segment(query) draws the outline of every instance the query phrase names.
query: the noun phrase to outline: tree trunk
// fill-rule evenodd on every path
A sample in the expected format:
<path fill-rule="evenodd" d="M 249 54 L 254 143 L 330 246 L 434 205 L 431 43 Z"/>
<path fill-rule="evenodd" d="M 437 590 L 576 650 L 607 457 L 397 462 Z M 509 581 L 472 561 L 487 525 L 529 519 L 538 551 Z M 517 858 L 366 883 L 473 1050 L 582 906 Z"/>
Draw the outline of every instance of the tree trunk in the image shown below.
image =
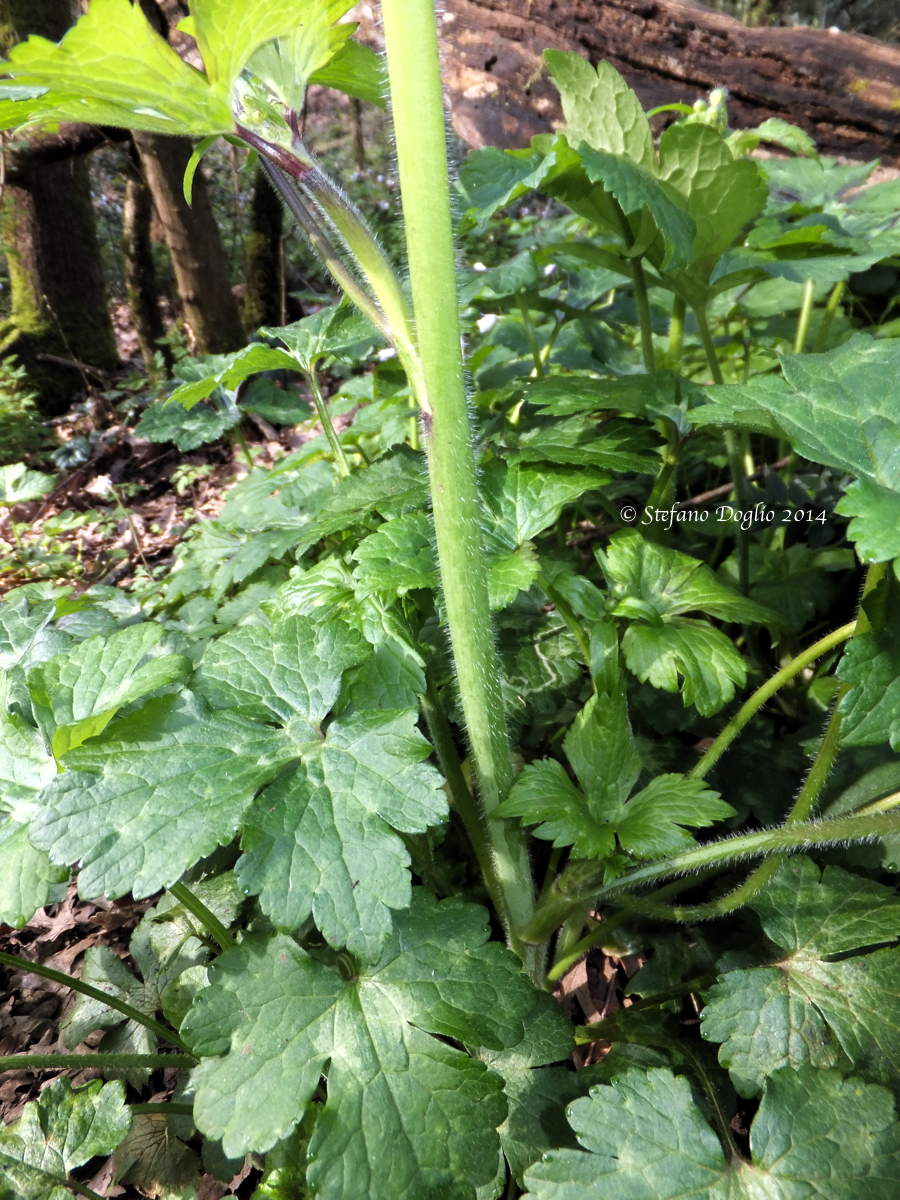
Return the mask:
<path fill-rule="evenodd" d="M 255 173 L 251 208 L 251 227 L 246 242 L 246 278 L 243 305 L 243 317 L 246 328 L 252 330 L 265 325 L 277 325 L 283 323 L 283 309 L 282 296 L 284 283 L 282 265 L 283 208 L 280 201 L 262 170 L 258 168 Z"/>
<path fill-rule="evenodd" d="M 124 273 L 126 297 L 138 338 L 141 354 L 148 371 L 153 371 L 157 353 L 162 353 L 167 367 L 172 365 L 165 345 L 160 344 L 165 332 L 159 305 L 157 281 L 150 236 L 152 209 L 152 198 L 135 164 L 135 168 L 126 178 L 123 208 L 123 231 Z"/>
<path fill-rule="evenodd" d="M 445 63 L 455 131 L 468 145 L 522 146 L 533 133 L 548 131 L 560 118 L 558 98 L 543 69 L 541 52 L 547 48 L 577 51 L 594 61 L 609 60 L 637 91 L 647 108 L 676 100 L 691 102 L 719 85 L 729 88 L 731 120 L 736 127 L 752 126 L 773 115 L 803 126 L 817 141 L 821 151 L 900 165 L 900 48 L 864 37 L 808 28 L 748 28 L 735 20 L 685 0 L 444 0 L 443 9 Z M 364 19 L 364 32 L 376 37 L 372 22 Z M 365 18 L 373 5 L 360 4 L 361 15 Z"/>
<path fill-rule="evenodd" d="M 0 330 L 0 355 L 15 355 L 27 370 L 42 412 L 49 416 L 65 412 L 84 382 L 78 366 L 60 366 L 60 359 L 105 370 L 117 366 L 118 358 L 108 309 L 93 212 L 88 169 L 82 152 L 94 144 L 90 137 L 80 140 L 77 127 L 64 127 L 59 135 L 22 137 L 7 154 L 7 181 L 0 220 L 10 279 L 10 313 Z M 58 40 L 71 22 L 72 10 L 68 0 L 0 0 L 0 50 L 6 50 L 17 40 L 33 32 Z"/>
<path fill-rule="evenodd" d="M 178 294 L 194 351 L 198 353 L 218 353 L 234 350 L 244 343 L 244 335 L 236 301 L 230 289 L 220 235 L 213 214 L 202 169 L 195 174 L 191 207 L 184 199 L 182 184 L 184 171 L 192 152 L 190 139 L 136 132 L 134 139 L 166 245 L 170 253 Z"/>

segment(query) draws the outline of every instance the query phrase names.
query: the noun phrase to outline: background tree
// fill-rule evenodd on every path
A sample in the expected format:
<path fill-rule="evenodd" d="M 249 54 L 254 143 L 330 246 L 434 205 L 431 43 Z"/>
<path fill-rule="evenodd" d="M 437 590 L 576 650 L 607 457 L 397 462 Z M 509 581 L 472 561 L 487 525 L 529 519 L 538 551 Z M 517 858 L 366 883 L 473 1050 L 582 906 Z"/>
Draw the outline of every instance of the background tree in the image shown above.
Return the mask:
<path fill-rule="evenodd" d="M 86 153 L 107 139 L 102 131 L 69 124 L 53 135 L 18 135 L 7 146 L 5 180 L 0 226 L 8 268 L 10 296 L 9 317 L 0 328 L 0 355 L 15 355 L 27 370 L 42 412 L 48 416 L 64 412 L 83 385 L 84 365 L 103 371 L 115 367 L 118 361 L 101 266 L 91 198 Z M 75 16 L 69 0 L 0 0 L 0 51 L 6 53 L 15 42 L 32 33 L 59 40 Z"/>
<path fill-rule="evenodd" d="M 221 237 L 212 211 L 205 177 L 201 168 L 195 175 L 191 205 L 186 202 L 183 192 L 184 172 L 194 148 L 190 139 L 142 133 L 133 136 L 144 176 L 151 195 L 161 231 L 171 259 L 182 314 L 189 331 L 193 349 L 199 353 L 215 353 L 236 349 L 244 342 L 244 334 L 237 302 L 231 290 Z M 173 26 L 184 14 L 179 5 L 160 5 L 154 0 L 140 0 L 141 7 L 157 30 L 182 50 Z"/>

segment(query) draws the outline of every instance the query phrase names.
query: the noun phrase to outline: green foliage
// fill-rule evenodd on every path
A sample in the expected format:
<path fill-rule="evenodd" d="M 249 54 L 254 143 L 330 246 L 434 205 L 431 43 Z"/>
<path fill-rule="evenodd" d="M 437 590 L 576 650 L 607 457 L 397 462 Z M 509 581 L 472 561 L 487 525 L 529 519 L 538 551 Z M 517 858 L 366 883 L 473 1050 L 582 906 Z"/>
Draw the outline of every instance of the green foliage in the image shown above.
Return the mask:
<path fill-rule="evenodd" d="M 313 0 L 251 0 L 238 8 L 226 0 L 194 0 L 187 30 L 197 41 L 206 75 L 189 66 L 152 27 L 142 10 L 128 0 L 92 0 L 86 12 L 58 45 L 35 36 L 13 47 L 5 64 L 7 97 L 0 96 L 0 127 L 7 128 L 72 120 L 199 137 L 233 132 L 236 117 L 270 120 L 271 103 L 260 112 L 260 97 L 242 95 L 237 80 L 249 62 L 261 83 L 279 97 L 287 79 L 291 79 L 289 101 L 301 108 L 303 91 L 344 47 L 353 26 L 334 29 L 335 22 L 352 6 L 339 0 L 323 8 Z M 353 60 L 371 80 L 377 73 L 370 59 Z M 341 82 L 344 74 L 334 69 L 326 81 L 332 86 Z M 368 94 L 373 90 L 371 81 L 362 85 Z"/>
<path fill-rule="evenodd" d="M 848 531 L 864 562 L 880 562 L 900 556 L 897 519 L 900 514 L 900 465 L 896 451 L 900 429 L 891 395 L 900 359 L 900 348 L 891 342 L 858 335 L 843 345 L 826 353 L 782 358 L 782 376 L 753 379 L 747 384 L 712 390 L 712 403 L 693 415 L 699 424 L 726 424 L 769 432 L 778 431 L 791 440 L 800 454 L 856 476 L 837 510 L 853 517 Z"/>
<path fill-rule="evenodd" d="M 55 478 L 41 472 L 29 470 L 24 463 L 19 462 L 0 467 L 0 506 L 9 506 L 39 499 L 52 490 L 56 482 Z"/>
<path fill-rule="evenodd" d="M 705 717 L 720 710 L 746 680 L 746 667 L 730 639 L 706 621 L 681 615 L 696 610 L 730 621 L 777 624 L 777 615 L 723 585 L 708 566 L 683 554 L 651 543 L 636 532 L 625 532 L 612 539 L 606 551 L 596 553 L 611 592 L 611 616 L 631 619 L 621 642 L 625 662 L 638 678 L 668 692 L 679 691 L 679 678 L 685 704 L 693 704 Z"/>
<path fill-rule="evenodd" d="M 495 1177 L 499 1147 L 496 1129 L 505 1116 L 501 1080 L 477 1060 L 430 1035 L 492 1049 L 515 1045 L 529 1037 L 526 1021 L 536 1002 L 512 955 L 487 941 L 483 915 L 477 908 L 418 895 L 377 958 L 367 968 L 339 970 L 311 958 L 285 937 L 254 940 L 220 959 L 215 971 L 216 987 L 198 998 L 184 1028 L 195 1051 L 212 1057 L 194 1075 L 197 1119 L 202 1130 L 222 1139 L 226 1153 L 267 1149 L 298 1122 L 323 1070 L 327 1073 L 329 1096 L 310 1145 L 310 1183 L 324 1198 L 345 1195 L 348 1188 L 378 1200 L 399 1194 L 468 1196 Z M 560 1019 L 552 1054 L 565 1053 L 566 1037 Z M 381 1150 L 386 1143 L 394 1148 L 387 1159 Z"/>
<path fill-rule="evenodd" d="M 28 388 L 25 369 L 12 358 L 8 357 L 0 361 L 0 466 L 16 463 L 26 457 L 31 458 L 46 449 L 48 439 L 37 406 L 37 396 Z"/>
<path fill-rule="evenodd" d="M 4 1172 L 0 1184 L 0 1196 L 5 1200 L 61 1200 L 69 1195 L 69 1172 L 95 1157 L 112 1153 L 128 1132 L 131 1124 L 131 1114 L 124 1102 L 124 1085 L 120 1082 L 103 1083 L 98 1080 L 73 1091 L 67 1079 L 56 1079 L 43 1091 L 39 1099 L 28 1103 L 18 1121 L 0 1130 L 0 1163 Z"/>
<path fill-rule="evenodd" d="M 896 1083 L 893 1067 L 900 1049 L 900 1003 L 890 984 L 900 968 L 900 955 L 896 949 L 871 950 L 877 945 L 895 940 L 900 906 L 893 890 L 830 866 L 822 875 L 815 863 L 802 857 L 782 866 L 769 887 L 751 904 L 775 949 L 763 964 L 725 970 L 716 986 L 707 994 L 703 1017 L 704 1036 L 720 1044 L 719 1057 L 740 1094 L 756 1095 L 772 1072 L 785 1065 L 854 1068 L 883 1083 Z"/>
<path fill-rule="evenodd" d="M 841 1076 L 838 1072 L 781 1071 L 772 1076 L 750 1131 L 752 1162 L 729 1160 L 698 1105 L 693 1101 L 688 1081 L 664 1069 L 625 1072 L 569 1107 L 570 1118 L 583 1150 L 555 1151 L 526 1173 L 527 1197 L 537 1200 L 597 1200 L 613 1187 L 618 1196 L 640 1198 L 715 1200 L 770 1194 L 799 1199 L 817 1192 L 839 1200 L 852 1200 L 860 1179 L 865 1178 L 873 1196 L 888 1198 L 892 1193 L 891 1179 L 897 1163 L 897 1129 L 888 1092 Z"/>
<path fill-rule="evenodd" d="M 558 847 L 571 845 L 577 858 L 609 859 L 617 845 L 635 858 L 652 858 L 681 850 L 693 844 L 693 840 L 683 827 L 704 827 L 730 815 L 733 810 L 700 780 L 673 774 L 662 774 L 631 797 L 641 766 L 621 695 L 593 696 L 568 731 L 562 746 L 581 788 L 574 786 L 559 761 L 544 759 L 525 767 L 500 811 L 503 816 L 518 817 L 528 824 L 542 823 L 533 832 Z"/>

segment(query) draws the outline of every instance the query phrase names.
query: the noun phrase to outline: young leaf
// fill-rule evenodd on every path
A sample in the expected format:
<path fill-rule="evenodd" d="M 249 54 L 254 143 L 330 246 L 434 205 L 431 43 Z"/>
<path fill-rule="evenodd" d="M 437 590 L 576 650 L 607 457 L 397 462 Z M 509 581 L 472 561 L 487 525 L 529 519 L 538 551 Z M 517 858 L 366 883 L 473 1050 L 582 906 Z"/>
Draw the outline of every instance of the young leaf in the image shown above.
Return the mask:
<path fill-rule="evenodd" d="M 164 633 L 163 627 L 152 622 L 124 628 L 107 637 L 100 635 L 85 640 L 71 650 L 42 664 L 29 674 L 28 683 L 37 719 L 50 737 L 53 754 L 57 759 L 105 729 L 114 716 L 127 705 L 184 678 L 190 672 L 190 662 L 183 655 L 159 653 Z"/>
<path fill-rule="evenodd" d="M 655 169 L 655 156 L 650 126 L 637 95 L 609 62 L 600 62 L 595 69 L 585 58 L 575 53 L 549 50 L 544 52 L 544 59 L 551 77 L 560 94 L 566 124 L 565 129 L 571 144 L 584 143 L 593 150 L 606 152 L 629 159 L 651 171 Z"/>
<path fill-rule="evenodd" d="M 710 716 L 720 711 L 734 696 L 736 689 L 745 685 L 747 673 L 745 662 L 729 638 L 706 622 L 690 618 L 675 617 L 658 624 L 632 622 L 623 634 L 622 647 L 625 661 L 629 669 L 642 681 L 669 693 L 681 692 L 685 706 L 694 706 L 702 716 Z"/>
<path fill-rule="evenodd" d="M 709 125 L 676 123 L 667 129 L 660 140 L 659 157 L 659 175 L 677 191 L 696 226 L 696 234 L 691 256 L 694 263 L 701 264 L 706 278 L 724 251 L 740 241 L 746 229 L 762 212 L 766 205 L 767 193 L 764 178 L 757 164 L 747 159 L 735 159 L 725 140 Z"/>
<path fill-rule="evenodd" d="M 222 956 L 212 968 L 212 986 L 199 996 L 182 1030 L 197 1054 L 223 1056 L 203 1062 L 193 1075 L 196 1123 L 208 1136 L 221 1137 L 226 1154 L 267 1149 L 293 1129 L 324 1072 L 329 1095 L 310 1142 L 308 1183 L 323 1200 L 340 1200 L 350 1194 L 385 1200 L 407 1195 L 471 1200 L 476 1188 L 495 1178 L 499 1145 L 496 1129 L 506 1115 L 501 1081 L 480 1062 L 447 1044 L 448 1038 L 468 1045 L 498 1048 L 522 1041 L 526 1018 L 534 1009 L 534 994 L 513 955 L 495 943 L 488 944 L 483 910 L 453 900 L 440 903 L 419 891 L 412 909 L 398 918 L 396 930 L 373 965 L 341 974 L 308 956 L 289 937 L 249 938 L 242 948 Z"/>
<path fill-rule="evenodd" d="M 55 477 L 40 472 L 29 470 L 24 463 L 15 463 L 0 467 L 0 506 L 11 506 L 41 498 L 54 488 L 56 481 Z"/>
<path fill-rule="evenodd" d="M 212 89 L 228 104 L 234 82 L 257 49 L 276 38 L 288 36 L 293 68 L 310 73 L 325 63 L 353 30 L 334 32 L 331 27 L 352 5 L 343 0 L 245 0 L 239 6 L 230 0 L 191 0 L 191 31 L 197 40 Z"/>
<path fill-rule="evenodd" d="M 198 136 L 231 131 L 233 124 L 230 105 L 230 79 L 224 89 L 213 90 L 201 74 L 186 63 L 150 25 L 140 7 L 127 0 L 92 0 L 88 10 L 57 45 L 34 35 L 12 49 L 3 70 L 18 85 L 34 85 L 47 90 L 35 99 L 2 100 L 4 88 L 0 86 L 0 126 L 10 129 L 27 122 L 80 121 L 158 132 Z M 236 9 L 219 1 L 219 9 Z M 268 0 L 257 0 L 257 6 L 268 6 Z M 296 4 L 282 0 L 284 4 L 296 11 Z"/>
<path fill-rule="evenodd" d="M 304 4 L 294 7 L 305 7 L 304 20 L 289 36 L 266 42 L 255 53 L 250 63 L 250 71 L 265 80 L 287 106 L 297 112 L 303 110 L 306 87 L 318 70 L 325 66 L 345 47 L 356 26 L 352 24 L 337 25 L 338 21 L 353 7 L 352 0 L 305 0 Z M 258 14 L 251 14 L 252 21 Z"/>
<path fill-rule="evenodd" d="M 494 526 L 491 531 L 509 550 L 516 549 L 556 523 L 564 506 L 602 485 L 609 477 L 598 472 L 554 467 L 537 468 L 518 465 L 503 467 L 498 464 L 483 473 L 482 492 L 494 518 Z"/>
<path fill-rule="evenodd" d="M 38 909 L 47 904 L 54 895 L 53 886 L 64 882 L 68 876 L 68 871 L 53 866 L 47 854 L 33 846 L 29 838 L 27 825 L 20 824 L 0 812 L 0 922 L 18 928 L 28 923 Z"/>
<path fill-rule="evenodd" d="M 900 1054 L 900 1004 L 894 987 L 900 955 L 896 949 L 870 950 L 874 945 L 895 940 L 900 920 L 900 902 L 889 888 L 836 867 L 821 869 L 809 859 L 801 856 L 783 864 L 769 886 L 752 904 L 768 937 L 778 948 L 770 964 L 725 972 L 707 994 L 702 1016 L 704 1037 L 720 1043 L 719 1057 L 741 1095 L 757 1095 L 768 1075 L 783 1065 L 852 1068 L 867 1077 L 889 1083 L 894 1082 L 893 1065 Z"/>
<path fill-rule="evenodd" d="M 665 620 L 688 612 L 699 611 L 726 621 L 745 623 L 766 623 L 777 620 L 777 614 L 748 599 L 719 579 L 708 565 L 687 555 L 647 540 L 635 531 L 625 531 L 613 536 L 604 552 L 597 552 L 598 561 L 604 573 L 614 602 L 613 615 L 630 617 L 642 614 L 647 621 Z"/>
<path fill-rule="evenodd" d="M 777 614 L 738 593 L 720 581 L 709 566 L 686 555 L 648 541 L 634 530 L 614 535 L 605 551 L 595 552 L 609 587 L 613 616 L 630 620 L 622 641 L 625 663 L 641 680 L 670 693 L 678 691 L 681 677 L 684 703 L 692 705 L 705 717 L 718 711 L 733 697 L 736 686 L 742 686 L 746 678 L 746 666 L 730 639 L 705 621 L 680 615 L 697 610 L 733 622 L 778 624 Z"/>
<path fill-rule="evenodd" d="M 242 415 L 232 396 L 217 397 L 213 404 L 196 405 L 187 412 L 181 405 L 163 401 L 152 403 L 143 412 L 135 430 L 138 435 L 154 442 L 172 441 L 180 451 L 186 452 L 213 441 L 217 441 L 223 434 L 240 423 Z"/>
<path fill-rule="evenodd" d="M 131 1125 L 131 1114 L 124 1102 L 124 1085 L 119 1081 L 103 1083 L 99 1079 L 73 1091 L 68 1079 L 53 1080 L 41 1093 L 39 1098 L 26 1104 L 21 1117 L 14 1123 L 0 1127 L 0 1200 L 64 1200 L 72 1194 L 67 1186 L 69 1173 L 97 1156 L 111 1154 L 128 1132 Z"/>
<path fill-rule="evenodd" d="M 383 339 L 367 319 L 346 303 L 329 306 L 288 326 L 270 327 L 259 330 L 262 336 L 280 341 L 302 371 L 309 372 L 322 358 L 331 357 L 344 361 L 359 361 L 364 359 L 375 349 L 383 343 Z"/>
<path fill-rule="evenodd" d="M 741 1200 L 763 1195 L 795 1200 L 810 1196 L 827 1196 L 831 1200 L 854 1200 L 862 1179 L 873 1200 L 890 1200 L 900 1156 L 891 1096 L 884 1089 L 841 1077 L 837 1071 L 783 1070 L 771 1077 L 750 1131 L 751 1162 L 727 1156 L 692 1096 L 688 1081 L 663 1067 L 646 1071 L 628 1070 L 569 1106 L 570 1121 L 584 1150 L 559 1150 L 547 1155 L 526 1172 L 527 1200 L 591 1200 L 609 1195 L 636 1200 Z"/>
<path fill-rule="evenodd" d="M 857 634 L 847 645 L 837 671 L 838 678 L 852 686 L 841 702 L 841 740 L 848 745 L 873 745 L 886 742 L 900 751 L 900 649 L 894 636 L 886 632 Z"/>
<path fill-rule="evenodd" d="M 189 412 L 199 401 L 209 398 L 218 388 L 234 393 L 245 380 L 258 373 L 269 370 L 298 370 L 298 365 L 294 358 L 282 350 L 259 344 L 251 344 L 230 355 L 217 355 L 192 362 L 191 378 L 179 385 L 165 400 L 166 405 L 177 404 Z"/>
<path fill-rule="evenodd" d="M 518 199 L 527 192 L 538 188 L 551 176 L 580 168 L 580 160 L 575 152 L 562 137 L 554 139 L 549 146 L 539 139 L 534 140 L 532 149 L 506 151 L 494 148 L 475 151 L 467 157 L 460 171 L 460 183 L 470 216 L 477 220 L 487 220 L 502 208 Z"/>
<path fill-rule="evenodd" d="M 684 827 L 703 827 L 732 814 L 734 810 L 700 781 L 677 775 L 660 775 L 634 797 L 628 799 L 641 769 L 631 732 L 623 697 L 615 695 L 593 696 L 576 718 L 562 745 L 581 786 L 576 788 L 558 761 L 544 759 L 526 766 L 498 811 L 499 816 L 518 817 L 526 824 L 537 824 L 535 836 L 552 841 L 556 847 L 572 845 L 574 857 L 603 860 L 611 855 L 617 842 L 637 858 L 653 857 L 688 847 L 694 842 Z"/>
<path fill-rule="evenodd" d="M 376 532 L 362 540 L 353 555 L 358 565 L 353 575 L 358 582 L 358 593 L 362 598 L 376 594 L 386 597 L 400 596 L 416 588 L 436 589 L 438 582 L 432 522 L 426 513 L 411 513 L 384 523 Z"/>
<path fill-rule="evenodd" d="M 521 436 L 509 461 L 515 463 L 549 462 L 599 471 L 630 472 L 653 475 L 659 468 L 659 460 L 655 452 L 656 440 L 651 431 L 635 422 L 620 418 L 612 418 L 599 423 L 579 415 L 549 422 L 536 422 Z"/>
<path fill-rule="evenodd" d="M 663 243 L 662 266 L 673 270 L 685 266 L 690 259 L 697 231 L 694 221 L 682 205 L 678 194 L 649 169 L 617 155 L 591 149 L 581 144 L 579 153 L 585 174 L 592 183 L 599 183 L 615 200 L 626 215 L 648 214 Z"/>
<path fill-rule="evenodd" d="M 53 885 L 66 879 L 68 872 L 52 866 L 46 853 L 32 845 L 28 835 L 28 823 L 38 804 L 38 795 L 56 774 L 56 766 L 39 733 L 16 714 L 0 714 L 0 922 L 19 927 L 28 922 L 36 910 L 48 902 Z"/>

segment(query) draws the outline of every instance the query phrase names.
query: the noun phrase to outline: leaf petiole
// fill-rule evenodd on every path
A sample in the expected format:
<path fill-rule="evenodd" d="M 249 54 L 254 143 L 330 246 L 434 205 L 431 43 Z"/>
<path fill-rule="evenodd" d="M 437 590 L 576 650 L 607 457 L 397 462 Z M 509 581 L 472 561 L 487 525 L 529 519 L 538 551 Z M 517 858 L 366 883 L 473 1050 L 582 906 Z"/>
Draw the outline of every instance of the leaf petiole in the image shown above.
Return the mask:
<path fill-rule="evenodd" d="M 100 1002 L 150 1030 L 164 1041 L 188 1051 L 188 1047 L 174 1030 L 162 1024 L 121 999 L 74 976 L 56 970 L 43 964 L 0 950 L 0 963 L 21 971 L 38 975 L 58 983 Z"/>
<path fill-rule="evenodd" d="M 209 908 L 185 885 L 179 882 L 170 886 L 168 890 L 200 923 L 205 930 L 213 937 L 223 951 L 233 948 L 237 944 L 227 929 Z"/>
<path fill-rule="evenodd" d="M 715 765 L 732 742 L 764 704 L 787 683 L 812 663 L 853 636 L 858 623 L 854 620 L 829 633 L 792 659 L 754 692 L 731 719 L 688 773 L 691 777 L 704 778 Z"/>

